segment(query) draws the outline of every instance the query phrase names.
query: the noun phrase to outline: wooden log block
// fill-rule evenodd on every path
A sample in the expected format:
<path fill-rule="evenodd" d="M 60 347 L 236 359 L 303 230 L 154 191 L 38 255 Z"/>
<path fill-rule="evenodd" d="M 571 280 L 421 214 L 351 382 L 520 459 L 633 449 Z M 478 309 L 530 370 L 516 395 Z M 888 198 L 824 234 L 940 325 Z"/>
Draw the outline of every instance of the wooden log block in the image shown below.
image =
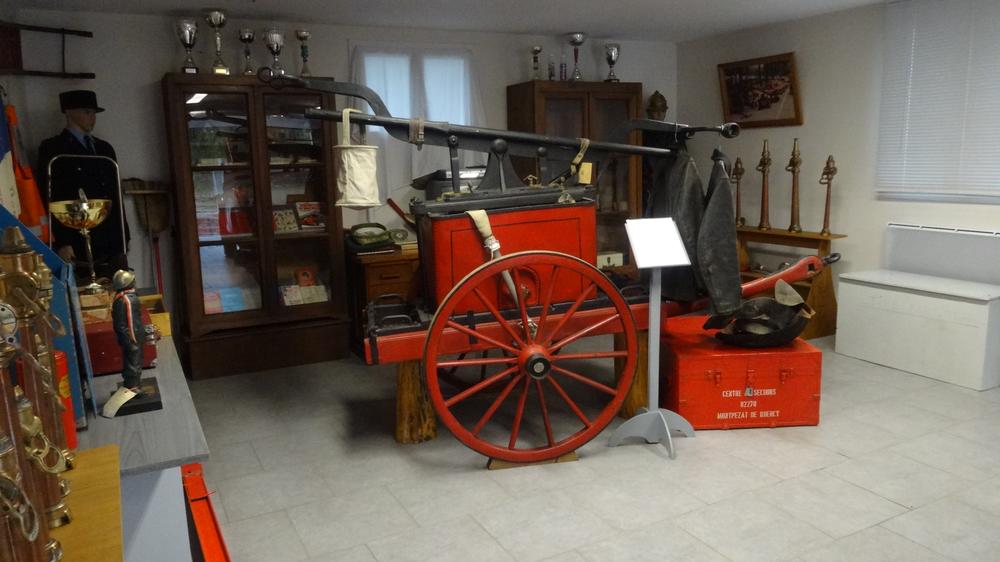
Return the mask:
<path fill-rule="evenodd" d="M 422 373 L 419 360 L 399 362 L 397 368 L 396 425 L 395 436 L 396 441 L 400 443 L 418 443 L 435 438 L 437 434 L 437 425 L 436 416 L 423 381 Z"/>
<path fill-rule="evenodd" d="M 648 407 L 648 331 L 637 331 L 637 355 L 635 363 L 636 373 L 631 387 L 621 408 L 618 413 L 620 417 L 628 419 L 638 413 L 639 409 Z M 614 345 L 616 350 L 622 350 L 626 349 L 624 335 L 618 332 L 614 336 Z M 625 359 L 615 358 L 616 383 L 619 378 Z"/>
<path fill-rule="evenodd" d="M 486 466 L 487 470 L 496 470 L 522 467 L 546 464 L 552 464 L 578 461 L 578 456 L 575 451 L 571 451 L 557 458 L 533 462 L 514 462 L 493 458 L 489 459 Z"/>

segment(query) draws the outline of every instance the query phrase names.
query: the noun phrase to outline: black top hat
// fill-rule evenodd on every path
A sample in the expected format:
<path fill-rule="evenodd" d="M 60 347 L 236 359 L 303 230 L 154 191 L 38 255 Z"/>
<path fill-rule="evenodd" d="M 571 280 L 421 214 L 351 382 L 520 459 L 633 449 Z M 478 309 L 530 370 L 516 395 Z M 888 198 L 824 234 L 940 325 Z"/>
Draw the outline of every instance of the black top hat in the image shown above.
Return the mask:
<path fill-rule="evenodd" d="M 103 112 L 104 108 L 98 107 L 95 92 L 88 90 L 71 90 L 59 94 L 61 110 L 63 112 L 70 109 L 92 109 L 96 112 Z"/>

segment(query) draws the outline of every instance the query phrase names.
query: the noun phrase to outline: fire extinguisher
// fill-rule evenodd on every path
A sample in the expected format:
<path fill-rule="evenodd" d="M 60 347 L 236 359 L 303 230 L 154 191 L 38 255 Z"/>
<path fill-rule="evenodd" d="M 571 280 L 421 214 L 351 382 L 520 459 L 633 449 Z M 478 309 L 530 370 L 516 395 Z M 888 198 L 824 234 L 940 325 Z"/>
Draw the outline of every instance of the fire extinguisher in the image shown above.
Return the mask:
<path fill-rule="evenodd" d="M 66 439 L 66 446 L 71 452 L 77 448 L 78 442 L 75 418 L 70 387 L 68 363 L 66 354 L 62 351 L 54 350 L 55 376 L 56 387 L 59 398 L 65 407 L 61 412 L 62 424 Z"/>

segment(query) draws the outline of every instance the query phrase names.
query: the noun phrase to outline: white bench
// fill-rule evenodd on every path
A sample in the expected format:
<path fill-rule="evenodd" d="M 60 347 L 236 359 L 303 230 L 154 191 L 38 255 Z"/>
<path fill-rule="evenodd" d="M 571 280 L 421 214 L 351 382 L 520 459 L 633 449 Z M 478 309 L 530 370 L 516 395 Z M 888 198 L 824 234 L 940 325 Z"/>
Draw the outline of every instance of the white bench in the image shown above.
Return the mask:
<path fill-rule="evenodd" d="M 890 224 L 886 231 L 885 269 L 840 274 L 836 352 L 977 390 L 984 390 L 1000 385 L 1000 233 L 908 225 Z"/>

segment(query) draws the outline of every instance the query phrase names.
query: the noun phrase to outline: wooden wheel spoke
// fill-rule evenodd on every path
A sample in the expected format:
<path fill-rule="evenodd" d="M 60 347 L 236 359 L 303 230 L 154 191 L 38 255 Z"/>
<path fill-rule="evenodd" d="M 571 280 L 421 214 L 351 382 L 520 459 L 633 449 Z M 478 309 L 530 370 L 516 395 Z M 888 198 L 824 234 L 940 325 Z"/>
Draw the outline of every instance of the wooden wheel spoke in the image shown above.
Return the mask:
<path fill-rule="evenodd" d="M 572 379 L 594 388 L 604 393 L 615 396 L 618 392 L 613 388 L 593 380 L 580 374 L 558 366 L 553 366 L 552 370 Z"/>
<path fill-rule="evenodd" d="M 522 389 L 519 399 L 513 422 L 508 448 L 514 449 L 518 438 L 526 402 L 529 385 L 531 379 L 525 376 L 525 383 Z"/>
<path fill-rule="evenodd" d="M 566 403 L 571 410 L 583 423 L 588 429 L 592 424 L 592 423 L 569 396 L 557 381 L 552 377 L 545 378 L 553 385 L 559 395 Z"/>
<path fill-rule="evenodd" d="M 472 290 L 480 301 L 494 317 L 496 320 L 520 347 L 524 347 L 525 343 L 523 339 L 517 334 L 513 326 L 511 326 L 510 322 L 503 317 L 493 302 L 491 302 L 477 287 Z"/>
<path fill-rule="evenodd" d="M 445 405 L 449 408 L 497 382 L 513 373 L 519 371 L 519 366 L 515 365 L 468 388 L 446 400 Z"/>
<path fill-rule="evenodd" d="M 448 319 L 447 326 L 457 330 L 465 334 L 482 340 L 492 345 L 505 350 L 514 355 L 518 355 L 518 350 L 511 346 L 466 326 Z"/>
<path fill-rule="evenodd" d="M 548 316 L 549 309 L 551 305 L 554 289 L 557 285 L 556 279 L 557 275 L 560 270 L 559 266 L 553 265 L 548 287 L 546 289 L 542 300 L 540 304 L 541 308 L 538 324 L 538 338 L 540 339 L 542 327 L 543 327 Z"/>
<path fill-rule="evenodd" d="M 550 358 L 553 363 L 557 362 L 570 360 L 591 359 L 616 358 L 628 357 L 628 350 L 621 350 L 619 351 L 595 352 L 590 352 L 554 355 Z"/>
<path fill-rule="evenodd" d="M 534 382 L 536 388 L 546 434 L 548 446 L 554 446 L 555 442 L 548 412 L 541 383 L 541 381 L 536 379 Z"/>
<path fill-rule="evenodd" d="M 550 347 L 550 352 L 556 352 L 564 346 L 577 340 L 583 337 L 620 318 L 616 313 L 598 322 L 564 338 Z"/>
<path fill-rule="evenodd" d="M 556 325 L 544 341 L 549 344 L 554 337 L 577 311 L 590 294 L 591 290 L 595 288 L 595 284 L 591 282 L 586 289 L 583 290 L 571 306 L 562 316 Z"/>
<path fill-rule="evenodd" d="M 481 366 L 503 364 L 508 365 L 517 362 L 517 357 L 509 357 L 488 358 L 488 357 L 468 359 L 458 359 L 438 362 L 436 366 L 443 368 L 449 368 L 453 369 L 466 366 Z"/>
<path fill-rule="evenodd" d="M 499 395 L 493 402 L 471 431 L 472 434 L 477 436 L 485 425 L 490 420 L 497 410 L 502 404 L 513 389 L 523 377 L 528 375 L 522 374 L 512 378 Z"/>
<path fill-rule="evenodd" d="M 533 341 L 534 339 L 531 335 L 527 310 L 526 299 L 526 295 L 520 293 L 520 276 L 518 272 L 518 268 L 512 268 L 511 271 L 515 290 L 519 292 L 515 297 L 516 303 L 518 307 L 524 332 L 528 341 Z"/>

